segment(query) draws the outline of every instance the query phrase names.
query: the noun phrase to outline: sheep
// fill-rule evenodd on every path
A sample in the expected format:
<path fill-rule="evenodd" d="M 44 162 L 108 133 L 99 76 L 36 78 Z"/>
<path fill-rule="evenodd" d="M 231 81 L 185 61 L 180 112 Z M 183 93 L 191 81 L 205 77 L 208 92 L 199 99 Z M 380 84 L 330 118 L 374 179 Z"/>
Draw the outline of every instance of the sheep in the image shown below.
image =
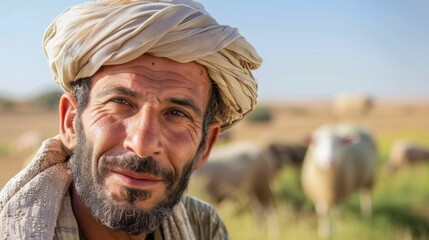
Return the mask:
<path fill-rule="evenodd" d="M 239 201 L 244 198 L 247 198 L 251 204 L 255 204 L 255 208 L 260 209 L 264 209 L 271 204 L 272 198 L 270 183 L 274 176 L 276 165 L 272 155 L 264 150 L 261 146 L 253 142 L 247 141 L 242 142 L 235 142 L 214 148 L 207 163 L 195 172 L 197 176 L 205 180 L 206 185 L 204 187 L 205 191 L 209 194 L 213 201 L 218 204 L 226 200 L 232 200 Z"/>
<path fill-rule="evenodd" d="M 23 162 L 22 167 L 25 167 L 32 159 L 42 143 L 45 139 L 45 134 L 40 130 L 30 130 L 25 132 L 20 135 L 13 141 L 9 144 L 9 150 L 14 154 L 25 159 Z"/>
<path fill-rule="evenodd" d="M 11 152 L 20 153 L 20 154 L 24 153 L 26 154 L 35 152 L 43 141 L 44 139 L 44 135 L 42 131 L 38 130 L 30 130 L 25 132 L 18 136 L 15 140 L 10 143 L 9 147 Z"/>
<path fill-rule="evenodd" d="M 291 166 L 301 167 L 307 147 L 305 144 L 301 143 L 273 141 L 263 145 L 248 141 L 240 141 L 218 146 L 212 152 L 206 165 L 196 171 L 196 175 L 205 181 L 204 189 L 213 201 L 218 204 L 226 200 L 238 201 L 244 198 L 249 199 L 256 207 L 262 211 L 271 207 L 274 197 L 271 189 L 271 185 L 278 171 L 286 165 Z"/>
<path fill-rule="evenodd" d="M 301 168 L 305 155 L 306 152 L 308 147 L 307 144 L 301 143 L 296 142 L 298 143 L 289 142 L 291 143 L 277 142 L 273 142 L 268 145 L 268 148 L 278 160 L 278 162 L 282 165 L 288 165 L 293 166 L 299 168 Z"/>
<path fill-rule="evenodd" d="M 361 93 L 359 94 L 352 94 L 343 93 L 335 95 L 332 104 L 332 112 L 333 116 L 339 119 L 350 119 L 363 117 L 367 115 L 372 109 L 374 105 L 374 99 L 368 94 Z"/>
<path fill-rule="evenodd" d="M 278 233 L 277 218 L 273 210 L 274 196 L 271 185 L 277 171 L 280 167 L 278 160 L 269 150 L 268 148 L 251 141 L 239 141 L 215 147 L 210 155 L 209 159 L 205 165 L 195 171 L 194 175 L 198 180 L 199 185 L 209 197 L 214 204 L 218 205 L 227 201 L 232 201 L 242 206 L 248 204 L 255 217 L 260 220 L 265 219 L 267 229 L 269 229 L 268 233 L 275 237 Z"/>
<path fill-rule="evenodd" d="M 429 162 L 429 147 L 423 145 L 410 140 L 402 139 L 397 139 L 393 144 L 390 150 L 389 157 L 389 161 L 388 165 L 390 170 L 395 170 L 402 165 L 406 165 L 419 163 L 424 162 Z"/>
<path fill-rule="evenodd" d="M 371 216 L 371 192 L 374 181 L 375 167 L 377 156 L 377 151 L 375 141 L 368 131 L 356 125 L 348 124 L 340 124 L 336 125 L 324 125 L 319 127 L 312 133 L 310 144 L 305 156 L 301 176 L 303 191 L 314 203 L 318 217 L 318 230 L 320 238 L 325 238 L 331 236 L 330 214 L 344 200 L 355 191 L 361 190 L 361 211 L 366 216 Z"/>

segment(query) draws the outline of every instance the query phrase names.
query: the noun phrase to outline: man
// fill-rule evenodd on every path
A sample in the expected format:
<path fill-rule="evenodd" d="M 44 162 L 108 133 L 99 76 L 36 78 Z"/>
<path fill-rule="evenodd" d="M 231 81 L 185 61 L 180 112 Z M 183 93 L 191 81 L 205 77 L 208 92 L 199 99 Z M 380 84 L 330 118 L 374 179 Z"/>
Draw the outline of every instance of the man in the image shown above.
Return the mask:
<path fill-rule="evenodd" d="M 86 3 L 70 8 L 57 17 L 45 33 L 44 46 L 55 79 L 65 91 L 59 102 L 60 134 L 44 142 L 34 160 L 5 186 L 0 195 L 0 232 L 2 239 L 219 239 L 229 239 L 225 226 L 213 208 L 199 200 L 184 195 L 191 172 L 205 163 L 220 132 L 230 127 L 252 111 L 256 103 L 256 82 L 250 71 L 260 66 L 261 60 L 252 46 L 233 28 L 219 24 L 196 2 L 180 0 L 155 2 L 106 0 Z"/>

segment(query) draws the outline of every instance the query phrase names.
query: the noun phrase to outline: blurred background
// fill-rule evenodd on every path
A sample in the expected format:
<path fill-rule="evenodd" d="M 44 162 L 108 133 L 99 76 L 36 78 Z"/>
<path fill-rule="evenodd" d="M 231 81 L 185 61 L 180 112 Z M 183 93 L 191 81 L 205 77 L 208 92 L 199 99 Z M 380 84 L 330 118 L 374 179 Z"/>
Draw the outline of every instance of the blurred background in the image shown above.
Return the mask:
<path fill-rule="evenodd" d="M 313 200 L 304 193 L 301 179 L 303 162 L 310 142 L 311 133 L 322 125 L 352 122 L 368 130 L 375 140 L 377 147 L 374 187 L 372 191 L 372 218 L 361 217 L 358 189 L 338 203 L 337 213 L 332 216 L 332 239 L 429 239 L 429 157 L 426 152 L 429 147 L 429 16 L 429 2 L 423 0 L 359 1 L 233 1 L 200 1 L 218 22 L 236 27 L 255 47 L 264 60 L 263 66 L 254 73 L 259 82 L 259 106 L 252 115 L 229 131 L 222 134 L 215 151 L 224 153 L 241 142 L 255 144 L 250 153 L 245 151 L 246 161 L 234 162 L 235 157 L 227 157 L 227 164 L 217 166 L 224 174 L 196 172 L 188 192 L 214 204 L 225 221 L 233 239 L 318 239 L 318 221 Z M 0 64 L 1 68 L 0 83 L 0 188 L 24 166 L 38 148 L 42 140 L 58 133 L 57 103 L 61 92 L 54 82 L 42 46 L 43 33 L 51 21 L 66 8 L 83 1 L 32 1 L 0 2 Z M 234 179 L 218 183 L 218 179 L 227 179 L 231 168 Z"/>

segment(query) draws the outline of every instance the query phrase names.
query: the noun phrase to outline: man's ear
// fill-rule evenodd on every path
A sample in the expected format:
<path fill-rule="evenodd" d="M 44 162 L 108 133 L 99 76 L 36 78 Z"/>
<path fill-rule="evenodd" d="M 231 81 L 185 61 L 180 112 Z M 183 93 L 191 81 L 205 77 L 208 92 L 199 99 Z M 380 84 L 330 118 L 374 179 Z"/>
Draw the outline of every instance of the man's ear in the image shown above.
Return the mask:
<path fill-rule="evenodd" d="M 74 121 L 76 115 L 77 107 L 77 103 L 75 99 L 71 93 L 66 92 L 61 96 L 59 104 L 60 131 L 61 140 L 63 144 L 69 151 L 73 151 L 75 147 L 76 143 L 77 136 Z"/>
<path fill-rule="evenodd" d="M 195 169 L 197 169 L 204 165 L 207 161 L 211 151 L 214 145 L 218 138 L 220 131 L 220 124 L 216 122 L 209 124 L 207 131 L 207 139 L 206 143 L 204 147 L 201 151 L 199 160 L 196 162 Z"/>

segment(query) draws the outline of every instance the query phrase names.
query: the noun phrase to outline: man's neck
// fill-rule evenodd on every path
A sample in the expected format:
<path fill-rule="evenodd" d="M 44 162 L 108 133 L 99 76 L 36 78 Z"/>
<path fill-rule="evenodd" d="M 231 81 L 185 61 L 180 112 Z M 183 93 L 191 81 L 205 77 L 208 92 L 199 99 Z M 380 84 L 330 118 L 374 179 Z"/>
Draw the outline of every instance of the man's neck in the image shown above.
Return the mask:
<path fill-rule="evenodd" d="M 115 231 L 102 224 L 96 219 L 92 216 L 90 209 L 86 207 L 84 203 L 76 191 L 72 183 L 71 192 L 72 206 L 73 212 L 75 216 L 79 227 L 79 231 L 81 231 L 85 237 L 85 239 L 91 240 L 96 239 L 118 239 L 143 240 L 147 239 L 145 235 L 132 236 L 122 232 Z"/>

